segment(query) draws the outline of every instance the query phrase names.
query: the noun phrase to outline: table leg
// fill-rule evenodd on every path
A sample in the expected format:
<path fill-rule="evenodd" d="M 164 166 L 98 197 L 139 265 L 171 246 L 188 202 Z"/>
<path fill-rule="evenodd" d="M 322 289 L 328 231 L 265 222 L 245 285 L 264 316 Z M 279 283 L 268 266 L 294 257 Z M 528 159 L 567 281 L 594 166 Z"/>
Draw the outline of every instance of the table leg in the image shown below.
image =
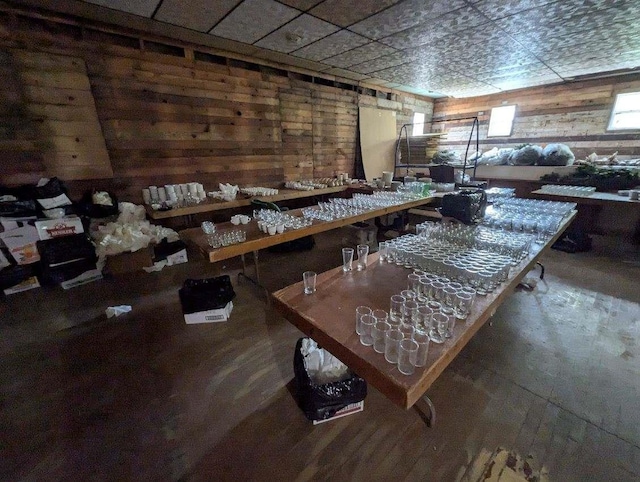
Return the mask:
<path fill-rule="evenodd" d="M 242 263 L 242 271 L 238 275 L 238 277 L 241 277 L 251 282 L 266 291 L 266 288 L 262 285 L 260 280 L 259 259 L 259 251 L 252 251 L 254 263 L 254 269 L 255 277 L 251 277 L 248 273 L 246 261 L 244 253 L 240 255 Z"/>
<path fill-rule="evenodd" d="M 436 414 L 435 407 L 433 403 L 427 395 L 423 395 L 414 405 L 414 407 L 427 426 L 427 427 L 431 427 L 435 424 L 436 418 Z"/>

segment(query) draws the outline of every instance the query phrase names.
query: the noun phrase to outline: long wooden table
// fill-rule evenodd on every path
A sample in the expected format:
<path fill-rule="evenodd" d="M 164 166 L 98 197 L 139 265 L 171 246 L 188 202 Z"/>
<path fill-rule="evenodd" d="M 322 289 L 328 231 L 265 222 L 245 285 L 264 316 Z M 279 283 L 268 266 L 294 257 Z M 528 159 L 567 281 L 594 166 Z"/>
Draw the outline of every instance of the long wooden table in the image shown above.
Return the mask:
<path fill-rule="evenodd" d="M 200 228 L 192 228 L 181 231 L 180 235 L 182 239 L 196 246 L 205 257 L 212 263 L 259 250 L 307 236 L 327 231 L 362 221 L 409 209 L 430 203 L 434 197 L 426 197 L 394 206 L 368 211 L 358 215 L 329 221 L 314 220 L 312 225 L 304 228 L 293 230 L 286 230 L 283 234 L 268 235 L 259 230 L 256 222 L 252 220 L 249 224 L 236 226 L 228 222 L 216 224 L 217 231 L 222 232 L 234 229 L 244 229 L 247 233 L 247 241 L 229 246 L 214 249 L 208 245 L 207 238 Z M 297 216 L 302 216 L 302 209 L 289 210 L 285 213 Z"/>
<path fill-rule="evenodd" d="M 538 198 L 556 201 L 567 202 L 574 202 L 578 204 L 592 204 L 599 205 L 610 204 L 622 206 L 623 205 L 635 205 L 640 207 L 640 200 L 632 200 L 627 196 L 621 196 L 616 193 L 599 192 L 595 192 L 588 196 L 572 196 L 564 194 L 551 193 L 540 189 L 531 192 L 531 194 Z"/>
<path fill-rule="evenodd" d="M 377 253 L 369 257 L 367 269 L 360 272 L 343 273 L 341 266 L 318 275 L 316 293 L 304 296 L 302 281 L 272 293 L 272 304 L 290 322 L 338 358 L 396 404 L 408 409 L 418 402 L 432 384 L 525 276 L 535 265 L 542 253 L 553 244 L 573 220 L 576 213 L 572 212 L 562 223 L 557 233 L 536 252 L 531 254 L 516 267 L 512 268 L 509 278 L 494 292 L 485 297 L 478 297 L 466 322 L 457 324 L 453 337 L 441 345 L 431 343 L 427 366 L 416 369 L 415 374 L 408 376 L 402 375 L 395 366 L 386 361 L 383 354 L 376 353 L 373 348 L 361 345 L 355 330 L 355 308 L 360 305 L 389 310 L 389 297 L 406 288 L 407 276 L 411 271 L 388 263 L 380 263 Z"/>

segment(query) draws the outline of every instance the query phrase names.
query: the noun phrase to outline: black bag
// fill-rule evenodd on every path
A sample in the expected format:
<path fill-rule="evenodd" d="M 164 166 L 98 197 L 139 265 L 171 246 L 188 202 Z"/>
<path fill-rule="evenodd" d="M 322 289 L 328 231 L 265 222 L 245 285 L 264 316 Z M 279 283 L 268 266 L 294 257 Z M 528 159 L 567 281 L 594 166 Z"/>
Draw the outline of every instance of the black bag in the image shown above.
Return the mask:
<path fill-rule="evenodd" d="M 158 262 L 164 260 L 168 257 L 181 251 L 187 248 L 186 244 L 182 240 L 178 240 L 173 242 L 168 242 L 167 238 L 163 238 L 160 243 L 154 246 L 154 262 Z"/>
<path fill-rule="evenodd" d="M 93 190 L 94 191 L 86 191 L 78 205 L 77 211 L 81 214 L 91 218 L 98 219 L 120 214 L 119 213 L 117 197 L 112 192 L 108 192 L 112 202 L 111 206 L 96 204 L 93 203 L 93 194 L 97 191 Z"/>
<path fill-rule="evenodd" d="M 0 216 L 5 217 L 24 217 L 37 216 L 39 209 L 34 200 L 18 200 L 12 201 L 0 202 Z"/>
<path fill-rule="evenodd" d="M 351 404 L 364 400 L 367 394 L 367 386 L 366 381 L 357 375 L 352 373 L 349 379 L 320 385 L 312 381 L 304 365 L 304 358 L 301 352 L 302 343 L 305 338 L 300 338 L 296 345 L 293 362 L 296 388 L 296 399 L 298 405 L 309 420 L 324 420 L 331 417 L 339 410 Z"/>
<path fill-rule="evenodd" d="M 179 290 L 179 296 L 184 314 L 188 314 L 223 308 L 236 297 L 228 274 L 222 276 L 206 279 L 188 279 L 183 283 L 183 287 Z"/>
<path fill-rule="evenodd" d="M 480 221 L 484 215 L 486 208 L 487 200 L 486 193 L 481 189 L 463 189 L 458 193 L 445 195 L 442 200 L 442 207 L 439 209 L 442 216 L 455 218 L 465 224 L 474 224 Z"/>
<path fill-rule="evenodd" d="M 96 257 L 95 248 L 85 234 L 75 234 L 37 242 L 37 247 L 40 255 L 42 271 L 41 278 L 42 283 L 46 285 L 56 284 L 73 279 L 90 270 L 96 269 L 97 255 Z"/>
<path fill-rule="evenodd" d="M 8 266 L 0 270 L 0 290 L 7 289 L 13 287 L 33 276 L 38 274 L 39 262 L 26 265 L 14 265 Z"/>

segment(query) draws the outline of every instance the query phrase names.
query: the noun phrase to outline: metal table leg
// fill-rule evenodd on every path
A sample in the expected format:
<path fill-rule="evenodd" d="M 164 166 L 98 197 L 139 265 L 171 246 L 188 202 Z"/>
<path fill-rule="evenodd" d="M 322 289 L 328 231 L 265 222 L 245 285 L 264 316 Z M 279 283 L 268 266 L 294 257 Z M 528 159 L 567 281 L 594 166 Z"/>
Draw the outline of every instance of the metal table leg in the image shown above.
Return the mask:
<path fill-rule="evenodd" d="M 414 407 L 427 426 L 427 427 L 431 427 L 435 424 L 436 418 L 436 414 L 435 407 L 433 403 L 427 395 L 423 395 L 423 397 L 414 404 Z"/>
<path fill-rule="evenodd" d="M 254 263 L 254 271 L 255 277 L 251 277 L 248 273 L 245 255 L 244 253 L 240 255 L 242 263 L 242 271 L 238 275 L 239 279 L 241 277 L 251 282 L 262 289 L 266 291 L 266 288 L 262 285 L 260 280 L 259 259 L 259 253 L 257 250 L 252 252 Z"/>

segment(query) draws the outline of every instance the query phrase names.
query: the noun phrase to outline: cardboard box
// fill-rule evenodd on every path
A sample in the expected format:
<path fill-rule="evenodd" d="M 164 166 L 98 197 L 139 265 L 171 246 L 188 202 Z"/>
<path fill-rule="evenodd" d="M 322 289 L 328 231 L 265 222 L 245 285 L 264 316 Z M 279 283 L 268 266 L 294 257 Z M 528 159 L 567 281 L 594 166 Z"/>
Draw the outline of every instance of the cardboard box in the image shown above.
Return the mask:
<path fill-rule="evenodd" d="M 38 232 L 39 240 L 46 240 L 58 237 L 83 233 L 84 229 L 80 218 L 76 217 L 65 218 L 37 221 L 35 222 L 35 226 Z"/>
<path fill-rule="evenodd" d="M 363 411 L 364 407 L 364 400 L 356 403 L 350 404 L 343 408 L 337 411 L 332 417 L 322 420 L 314 420 L 312 424 L 316 425 L 350 415 Z"/>
<path fill-rule="evenodd" d="M 4 289 L 3 291 L 5 295 L 9 295 L 41 287 L 37 277 L 33 276 L 10 288 Z"/>
<path fill-rule="evenodd" d="M 40 260 L 40 256 L 37 249 L 36 244 L 38 240 L 38 234 L 36 228 L 30 224 L 22 227 L 1 233 L 0 237 L 17 263 L 21 265 L 31 264 Z"/>
<path fill-rule="evenodd" d="M 137 271 L 142 271 L 144 267 L 148 267 L 153 266 L 153 251 L 152 247 L 147 247 L 134 252 L 127 252 L 107 257 L 105 266 L 108 271 L 113 274 L 118 274 L 131 273 Z"/>
<path fill-rule="evenodd" d="M 186 324 L 215 323 L 227 321 L 233 309 L 233 303 L 231 300 L 224 308 L 188 314 L 184 314 L 184 317 Z"/>
<path fill-rule="evenodd" d="M 65 290 L 86 284 L 95 281 L 99 280 L 103 278 L 102 272 L 98 269 L 94 269 L 85 272 L 77 277 L 60 283 L 60 286 Z"/>

